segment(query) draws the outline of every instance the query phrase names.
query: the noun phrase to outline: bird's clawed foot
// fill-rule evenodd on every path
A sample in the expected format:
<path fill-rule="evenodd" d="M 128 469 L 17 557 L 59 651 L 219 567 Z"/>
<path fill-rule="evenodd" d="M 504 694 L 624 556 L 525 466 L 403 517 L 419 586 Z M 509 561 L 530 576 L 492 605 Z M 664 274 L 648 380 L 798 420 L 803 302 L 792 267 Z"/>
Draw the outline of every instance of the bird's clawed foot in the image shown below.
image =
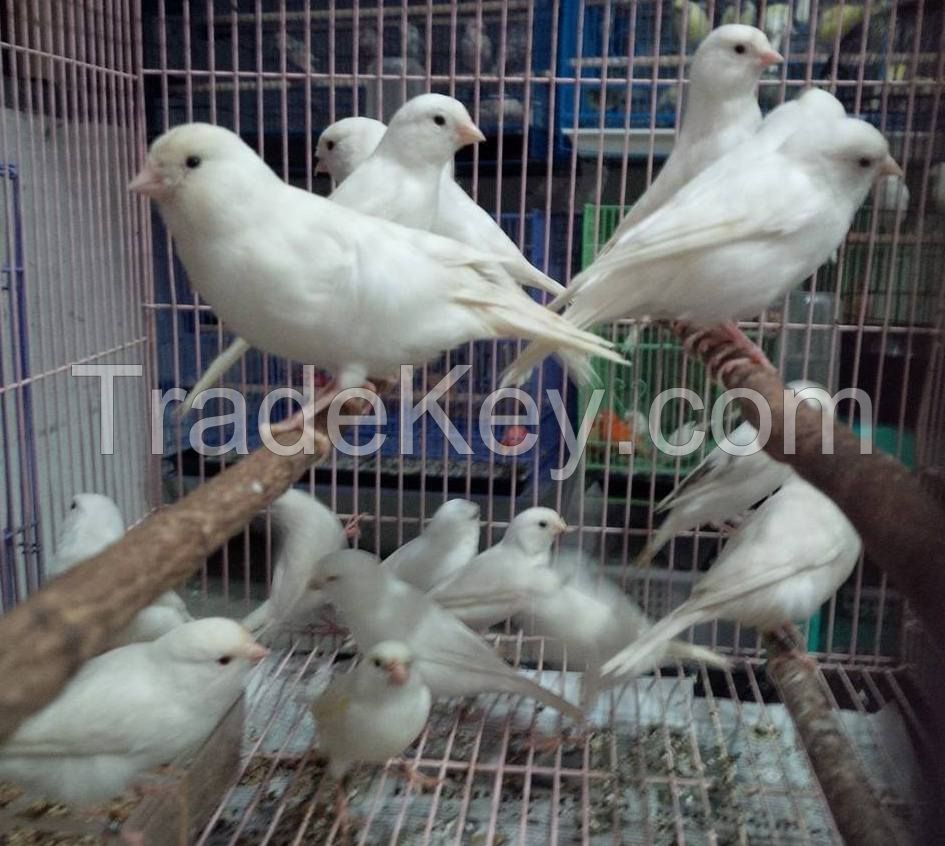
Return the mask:
<path fill-rule="evenodd" d="M 356 540 L 360 535 L 360 522 L 369 516 L 367 513 L 362 512 L 351 516 L 346 522 L 343 527 L 345 535 L 349 540 Z"/>
<path fill-rule="evenodd" d="M 563 732 L 553 735 L 546 735 L 533 731 L 529 738 L 529 746 L 538 754 L 553 754 L 561 747 L 581 747 L 588 741 L 592 733 L 586 730 L 574 733 Z"/>
<path fill-rule="evenodd" d="M 400 775 L 406 779 L 409 786 L 414 788 L 420 792 L 427 790 L 432 790 L 439 786 L 441 782 L 440 778 L 423 775 L 415 765 L 411 765 L 406 762 L 399 762 L 397 766 Z"/>
<path fill-rule="evenodd" d="M 769 636 L 777 641 L 781 650 L 781 654 L 767 659 L 775 662 L 789 660 L 798 662 L 811 672 L 815 673 L 819 672 L 819 666 L 816 660 L 807 653 L 804 643 L 798 640 L 800 633 L 791 623 L 786 623 L 769 632 Z"/>

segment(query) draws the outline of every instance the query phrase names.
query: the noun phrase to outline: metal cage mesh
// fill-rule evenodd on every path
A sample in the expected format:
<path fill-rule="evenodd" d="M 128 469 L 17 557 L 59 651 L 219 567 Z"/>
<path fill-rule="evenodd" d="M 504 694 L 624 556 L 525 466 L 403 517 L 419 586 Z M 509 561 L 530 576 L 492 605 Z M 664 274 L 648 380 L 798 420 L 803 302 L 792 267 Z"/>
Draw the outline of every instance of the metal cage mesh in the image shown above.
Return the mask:
<path fill-rule="evenodd" d="M 875 193 L 859 215 L 835 261 L 745 329 L 759 338 L 787 378 L 815 378 L 829 388 L 862 387 L 873 397 L 873 418 L 847 417 L 942 493 L 945 474 L 945 287 L 943 283 L 945 15 L 938 4 L 911 0 L 866 4 L 824 2 L 686 4 L 657 0 L 512 0 L 505 2 L 138 0 L 9 0 L 1 5 L 0 176 L 4 230 L 0 293 L 0 480 L 3 499 L 0 611 L 38 587 L 57 527 L 74 492 L 93 489 L 115 496 L 130 521 L 191 489 L 235 459 L 200 455 L 166 412 L 162 437 L 149 431 L 148 388 L 189 387 L 232 337 L 190 289 L 159 220 L 124 191 L 147 140 L 181 121 L 206 120 L 236 129 L 286 180 L 323 194 L 331 186 L 312 172 L 315 138 L 329 122 L 355 113 L 387 118 L 406 97 L 432 89 L 464 100 L 489 141 L 457 156 L 456 179 L 503 224 L 531 261 L 563 283 L 588 262 L 668 152 L 680 113 L 688 57 L 701 37 L 698 24 L 752 14 L 787 60 L 764 76 L 759 93 L 765 111 L 812 83 L 827 88 L 886 133 L 911 195 L 902 209 Z M 414 753 L 426 768 L 448 775 L 451 795 L 397 796 L 383 772 L 362 783 L 369 820 L 359 842 L 423 842 L 832 843 L 838 838 L 808 769 L 756 670 L 757 634 L 718 622 L 693 631 L 695 640 L 743 657 L 734 674 L 711 680 L 705 668 L 643 680 L 623 693 L 650 717 L 609 702 L 607 739 L 539 763 L 508 744 L 530 709 L 491 711 L 470 730 L 440 711 Z M 413 455 L 335 456 L 304 482 L 342 516 L 365 512 L 361 545 L 381 554 L 410 539 L 443 499 L 464 495 L 483 503 L 484 544 L 496 541 L 515 513 L 533 504 L 552 505 L 580 530 L 570 539 L 657 617 L 680 603 L 721 546 L 719 533 L 705 529 L 676 538 L 652 570 L 634 573 L 630 563 L 654 528 L 653 506 L 692 465 L 652 452 L 652 444 L 622 456 L 599 419 L 584 463 L 565 481 L 549 476 L 568 456 L 546 396 L 559 389 L 576 415 L 585 399 L 549 364 L 529 387 L 539 406 L 538 445 L 520 457 L 452 453 L 432 419 L 417 424 Z M 256 675 L 244 780 L 225 800 L 201 842 L 317 842 L 332 835 L 317 808 L 325 788 L 298 781 L 310 732 L 292 698 L 333 657 L 294 645 Z M 867 561 L 807 628 L 808 648 L 824 662 L 824 683 L 851 718 L 851 732 L 881 757 L 889 738 L 876 726 L 894 709 L 912 732 L 918 727 L 901 667 L 915 656 L 914 623 L 885 576 Z M 714 389 L 700 368 L 663 335 L 619 323 L 601 330 L 635 350 L 633 375 L 607 373 L 605 410 L 624 421 L 666 386 L 683 384 L 711 401 Z M 268 528 L 251 527 L 208 561 L 187 594 L 196 612 L 241 614 L 268 589 L 272 546 Z M 414 391 L 429 388 L 455 363 L 471 363 L 471 373 L 450 392 L 444 406 L 462 431 L 471 433 L 482 396 L 490 391 L 515 345 L 489 342 L 466 346 L 416 375 Z M 300 384 L 300 365 L 253 352 L 223 380 L 255 403 L 272 387 Z M 96 449 L 102 411 L 98 380 L 73 376 L 73 364 L 140 364 L 141 377 L 115 379 L 115 455 Z M 671 406 L 666 425 L 697 421 Z M 899 781 L 884 796 L 897 808 L 905 791 Z"/>

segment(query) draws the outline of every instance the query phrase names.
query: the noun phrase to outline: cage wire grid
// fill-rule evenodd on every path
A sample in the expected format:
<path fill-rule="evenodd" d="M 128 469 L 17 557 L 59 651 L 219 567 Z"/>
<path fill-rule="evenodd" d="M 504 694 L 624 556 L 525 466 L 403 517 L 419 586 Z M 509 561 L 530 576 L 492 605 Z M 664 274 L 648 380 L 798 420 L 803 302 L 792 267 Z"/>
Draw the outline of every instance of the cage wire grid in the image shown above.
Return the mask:
<path fill-rule="evenodd" d="M 0 156 L 4 230 L 0 322 L 0 425 L 4 518 L 0 560 L 2 611 L 35 590 L 72 493 L 93 489 L 114 495 L 130 521 L 182 495 L 233 462 L 233 454 L 200 455 L 167 416 L 154 455 L 147 389 L 189 386 L 232 337 L 190 289 L 157 217 L 124 191 L 148 141 L 176 122 L 205 119 L 239 131 L 285 180 L 324 194 L 331 186 L 312 167 L 317 132 L 336 119 L 357 113 L 387 118 L 403 99 L 431 89 L 461 98 L 490 141 L 457 157 L 457 179 L 498 219 L 534 263 L 564 284 L 609 235 L 609 226 L 655 176 L 679 118 L 692 40 L 688 6 L 643 0 L 399 3 L 185 0 L 8 1 L 0 5 Z M 601 707 L 599 739 L 540 763 L 514 746 L 541 720 L 526 702 L 509 711 L 486 699 L 486 717 L 469 732 L 440 707 L 413 755 L 424 770 L 462 781 L 457 811 L 442 794 L 393 796 L 393 775 L 365 773 L 362 841 L 458 842 L 549 841 L 759 843 L 836 842 L 837 835 L 809 769 L 798 759 L 799 746 L 759 671 L 756 633 L 718 622 L 689 633 L 696 641 L 737 657 L 736 670 L 711 683 L 705 667 L 641 679 Z M 831 389 L 862 386 L 873 396 L 873 418 L 854 420 L 940 491 L 945 470 L 945 387 L 941 103 L 945 65 L 945 17 L 935 3 L 901 1 L 865 6 L 861 25 L 824 37 L 823 20 L 843 3 L 757 4 L 758 24 L 767 30 L 779 6 L 790 23 L 777 46 L 787 61 L 761 79 L 760 96 L 765 111 L 812 83 L 827 88 L 886 133 L 911 193 L 908 208 L 889 211 L 873 199 L 859 214 L 835 261 L 745 329 L 761 342 L 786 378 L 815 378 Z M 702 529 L 675 538 L 656 567 L 638 573 L 631 562 L 655 526 L 654 506 L 693 465 L 645 448 L 623 456 L 603 429 L 594 428 L 586 460 L 568 480 L 552 481 L 548 472 L 569 457 L 545 392 L 559 389 L 576 415 L 586 399 L 548 364 L 528 387 L 538 405 L 538 446 L 521 456 L 458 455 L 428 416 L 421 417 L 412 455 L 334 456 L 303 483 L 344 517 L 364 512 L 362 546 L 381 555 L 413 537 L 440 502 L 455 495 L 483 504 L 483 545 L 497 541 L 516 512 L 536 503 L 557 508 L 578 531 L 568 537 L 601 574 L 619 580 L 651 615 L 660 616 L 682 601 L 723 542 L 720 532 Z M 865 759 L 888 743 L 876 716 L 894 708 L 912 736 L 922 733 L 906 672 L 920 636 L 886 577 L 866 562 L 807 629 L 809 650 L 822 661 L 824 682 Z M 298 805 L 303 766 L 281 781 L 279 756 L 302 756 L 312 728 L 293 696 L 338 656 L 294 645 L 264 666 L 252 684 L 244 774 L 269 765 L 262 781 L 232 788 L 200 842 L 282 842 L 284 819 L 299 823 L 287 842 L 306 842 L 305 826 L 323 825 L 324 783 Z M 242 614 L 267 592 L 275 545 L 268 519 L 227 545 L 186 589 L 194 613 Z M 613 341 L 646 353 L 649 370 L 619 380 L 613 369 L 604 371 L 605 409 L 641 410 L 665 387 L 685 384 L 711 404 L 717 392 L 700 367 L 663 338 L 624 321 L 602 329 Z M 507 341 L 468 345 L 417 371 L 412 391 L 417 399 L 459 362 L 473 369 L 441 402 L 464 436 L 474 443 L 476 412 L 517 346 Z M 142 376 L 115 380 L 115 454 L 95 449 L 102 412 L 96 380 L 72 375 L 73 364 L 141 363 Z M 280 385 L 300 386 L 300 365 L 253 352 L 223 380 L 253 400 Z M 745 749 L 735 820 L 723 820 L 711 801 L 723 780 L 705 761 L 731 741 Z M 635 797 L 595 817 L 596 804 L 614 780 Z M 634 723 L 617 704 L 654 698 L 649 723 Z M 753 746 L 759 724 L 782 731 L 770 758 Z M 699 6 L 717 24 L 728 9 L 747 14 L 748 2 Z M 676 405 L 663 418 L 667 431 L 694 418 Z M 675 771 L 676 740 L 691 753 L 684 773 Z M 891 788 L 883 801 L 899 810 L 905 792 Z M 659 752 L 647 748 L 643 726 L 652 726 Z M 618 766 L 624 748 L 635 762 L 632 774 Z M 476 751 L 496 742 L 499 750 L 487 761 Z M 698 691 L 676 699 L 663 686 Z M 693 830 L 695 806 L 708 830 Z"/>

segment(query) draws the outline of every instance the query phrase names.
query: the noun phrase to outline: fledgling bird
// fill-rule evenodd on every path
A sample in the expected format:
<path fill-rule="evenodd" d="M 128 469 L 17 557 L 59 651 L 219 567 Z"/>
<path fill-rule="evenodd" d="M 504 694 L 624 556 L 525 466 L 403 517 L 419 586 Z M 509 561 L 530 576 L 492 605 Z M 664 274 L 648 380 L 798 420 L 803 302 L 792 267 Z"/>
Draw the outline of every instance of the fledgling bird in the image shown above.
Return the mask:
<path fill-rule="evenodd" d="M 235 132 L 205 124 L 185 124 L 162 135 L 151 146 L 147 163 L 128 188 L 155 198 L 192 285 L 232 330 L 263 351 L 320 366 L 334 376 L 316 403 L 280 427 L 283 431 L 300 427 L 309 416 L 327 407 L 338 393 L 376 379 L 396 378 L 401 364 L 421 364 L 467 341 L 505 337 L 546 340 L 556 353 L 576 353 L 585 379 L 593 378 L 589 357 L 596 354 L 624 363 L 607 342 L 573 326 L 505 282 L 516 269 L 503 260 L 440 237 L 362 214 L 284 183 Z"/>
<path fill-rule="evenodd" d="M 197 746 L 208 736 L 239 695 L 250 667 L 268 654 L 239 624 L 227 619 L 209 618 L 182 624 L 153 642 L 132 644 L 104 653 L 87 662 L 52 703 L 23 722 L 0 747 L 0 778 L 14 782 L 51 801 L 82 805 L 105 801 L 122 793 L 143 773 Z"/>
<path fill-rule="evenodd" d="M 297 489 L 291 488 L 270 505 L 271 519 L 281 535 L 281 544 L 275 560 L 269 597 L 242 621 L 242 625 L 256 637 L 271 636 L 286 628 L 310 624 L 318 610 L 324 603 L 324 599 L 315 592 L 308 590 L 308 584 L 318 560 L 325 555 L 348 547 L 348 537 L 344 527 L 337 515 L 312 496 Z"/>
<path fill-rule="evenodd" d="M 704 577 L 696 585 L 689 599 L 603 665 L 605 675 L 633 674 L 651 665 L 653 656 L 666 642 L 691 626 L 718 619 L 730 620 L 763 631 L 776 631 L 786 623 L 810 617 L 846 581 L 856 565 L 862 545 L 857 532 L 834 502 L 795 473 L 790 475 L 779 490 L 743 522 Z"/>
<path fill-rule="evenodd" d="M 415 97 L 397 110 L 372 154 L 342 182 L 329 197 L 333 202 L 357 211 L 414 228 L 429 231 L 437 218 L 441 178 L 444 168 L 452 162 L 455 152 L 465 146 L 486 140 L 464 106 L 454 98 L 432 93 Z"/>
<path fill-rule="evenodd" d="M 514 517 L 501 540 L 471 560 L 448 580 L 441 583 L 429 593 L 430 598 L 449 611 L 470 628 L 484 629 L 510 617 L 522 610 L 532 590 L 540 589 L 539 584 L 550 576 L 551 553 L 554 542 L 569 527 L 555 510 L 542 507 L 532 507 Z"/>
<path fill-rule="evenodd" d="M 325 129 L 319 137 L 316 150 L 318 161 L 315 172 L 328 174 L 339 186 L 356 169 L 368 159 L 376 149 L 387 128 L 385 124 L 375 119 L 360 116 L 345 118 L 337 121 Z"/>
<path fill-rule="evenodd" d="M 432 694 L 415 667 L 414 655 L 408 645 L 398 641 L 382 641 L 370 648 L 352 671 L 335 677 L 310 706 L 317 725 L 316 745 L 327 756 L 329 773 L 338 781 L 337 814 L 343 820 L 347 818 L 344 776 L 358 763 L 382 763 L 400 754 L 416 740 L 423 730 L 431 710 Z"/>
<path fill-rule="evenodd" d="M 521 675 L 497 656 L 480 637 L 423 593 L 398 579 L 373 556 L 362 551 L 346 550 L 321 558 L 310 585 L 313 589 L 323 590 L 352 634 L 362 653 L 387 639 L 405 642 L 415 656 L 419 671 L 435 698 L 468 697 L 488 692 L 498 692 L 533 698 L 577 721 L 583 718 L 580 710 L 556 694 Z"/>
<path fill-rule="evenodd" d="M 701 326 L 726 325 L 735 333 L 731 320 L 754 316 L 814 272 L 843 242 L 858 208 L 878 176 L 901 173 L 882 134 L 865 121 L 845 118 L 798 129 L 775 150 L 736 151 L 701 173 L 658 210 L 623 235 L 572 283 L 566 294 L 572 302 L 563 315 L 581 329 L 605 321 L 631 317 L 681 320 Z M 502 380 L 506 384 L 521 381 L 547 353 L 544 345 L 533 345 L 514 363 Z"/>
<path fill-rule="evenodd" d="M 47 577 L 60 575 L 83 561 L 96 555 L 121 538 L 125 532 L 123 517 L 116 503 L 110 497 L 95 493 L 79 493 L 73 497 L 68 514 L 61 527 L 56 542 L 55 554 L 47 567 Z M 138 612 L 129 625 L 111 639 L 109 649 L 133 643 L 151 641 L 183 623 L 193 620 L 183 600 L 172 590 L 161 595 L 154 603 Z"/>
<path fill-rule="evenodd" d="M 675 536 L 703 525 L 722 525 L 740 517 L 749 509 L 776 491 L 794 472 L 790 465 L 774 460 L 762 449 L 747 455 L 736 454 L 718 445 L 656 506 L 655 513 L 666 513 L 664 519 L 634 563 L 639 567 L 649 566 L 655 555 Z M 758 432 L 750 422 L 744 420 L 727 438 L 734 447 L 746 447 L 756 439 Z M 786 386 L 795 393 L 809 389 L 825 391 L 818 383 L 796 380 Z M 803 401 L 814 407 L 821 407 L 814 398 Z"/>
<path fill-rule="evenodd" d="M 479 547 L 480 529 L 480 506 L 468 500 L 455 499 L 448 501 L 439 507 L 420 535 L 402 546 L 384 560 L 383 565 L 399 579 L 426 593 L 450 577 L 476 556 Z"/>

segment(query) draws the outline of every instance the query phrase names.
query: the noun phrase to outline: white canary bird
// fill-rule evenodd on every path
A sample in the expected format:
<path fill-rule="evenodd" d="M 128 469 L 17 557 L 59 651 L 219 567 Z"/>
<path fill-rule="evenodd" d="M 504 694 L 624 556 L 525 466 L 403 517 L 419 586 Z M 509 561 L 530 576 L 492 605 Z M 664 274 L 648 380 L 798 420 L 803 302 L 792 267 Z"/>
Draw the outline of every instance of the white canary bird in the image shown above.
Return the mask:
<path fill-rule="evenodd" d="M 648 566 L 658 551 L 675 536 L 703 525 L 719 526 L 740 517 L 750 508 L 773 493 L 794 472 L 791 466 L 772 458 L 761 448 L 750 454 L 734 454 L 755 442 L 758 432 L 750 422 L 744 421 L 728 436 L 729 448 L 718 445 L 656 506 L 655 512 L 667 515 L 634 563 L 639 567 Z M 808 389 L 825 390 L 818 383 L 794 380 L 786 386 L 794 393 Z M 816 400 L 804 400 L 819 408 Z"/>
<path fill-rule="evenodd" d="M 708 327 L 755 315 L 813 273 L 842 244 L 856 212 L 878 176 L 901 172 L 880 132 L 862 120 L 843 118 L 800 129 L 774 150 L 737 151 L 701 173 L 658 210 L 623 235 L 573 282 L 567 293 L 573 299 L 564 316 L 579 328 L 626 317 L 681 320 Z M 529 346 L 503 377 L 504 385 L 521 381 L 547 353 L 546 344 Z"/>
<path fill-rule="evenodd" d="M 116 503 L 109 496 L 93 493 L 79 493 L 73 497 L 68 514 L 61 527 L 56 542 L 55 554 L 47 567 L 47 577 L 61 574 L 83 561 L 96 555 L 122 537 L 125 532 L 123 517 Z M 182 623 L 194 620 L 184 602 L 177 593 L 168 590 L 149 606 L 139 611 L 127 627 L 112 638 L 109 648 L 154 640 Z"/>
<path fill-rule="evenodd" d="M 345 181 L 351 173 L 369 158 L 376 149 L 387 128 L 385 124 L 372 118 L 359 116 L 341 119 L 327 127 L 320 135 L 317 143 L 316 152 L 318 161 L 315 172 L 327 174 L 339 185 Z"/>
<path fill-rule="evenodd" d="M 365 215 L 284 183 L 234 132 L 204 124 L 186 124 L 166 132 L 152 144 L 147 163 L 128 188 L 155 198 L 193 286 L 231 329 L 256 348 L 327 369 L 335 377 L 308 414 L 324 409 L 343 390 L 363 385 L 370 378 L 395 378 L 401 364 L 421 364 L 465 342 L 478 339 L 514 337 L 545 340 L 556 353 L 569 352 L 580 355 L 585 380 L 593 377 L 589 356 L 596 354 L 624 363 L 607 342 L 575 328 L 516 289 L 500 283 L 508 278 L 507 263 L 450 240 Z M 299 427 L 304 418 L 297 414 L 282 430 Z"/>
<path fill-rule="evenodd" d="M 765 34 L 756 28 L 739 24 L 719 26 L 701 43 L 692 60 L 686 103 L 681 125 L 671 154 L 650 187 L 635 203 L 601 251 L 604 255 L 634 226 L 661 206 L 693 178 L 755 133 L 761 124 L 762 116 L 757 100 L 757 85 L 762 71 L 784 60 L 771 46 Z"/>
<path fill-rule="evenodd" d="M 342 182 L 329 197 L 333 202 L 366 214 L 397 222 L 408 227 L 429 231 L 437 219 L 441 177 L 445 168 L 452 163 L 455 152 L 464 146 L 486 140 L 464 106 L 453 98 L 438 94 L 425 94 L 408 101 L 395 113 L 387 129 L 371 155 Z"/>
<path fill-rule="evenodd" d="M 242 620 L 242 625 L 256 637 L 274 634 L 284 628 L 310 624 L 325 600 L 307 587 L 318 560 L 325 555 L 348 547 L 348 537 L 338 516 L 312 496 L 302 491 L 291 488 L 273 502 L 270 508 L 273 523 L 282 536 L 273 569 L 270 597 Z"/>
<path fill-rule="evenodd" d="M 545 638 L 542 648 L 543 666 L 566 666 L 570 671 L 583 670 L 582 689 L 582 705 L 585 711 L 592 706 L 600 689 L 600 671 L 605 662 L 643 634 L 653 623 L 627 595 L 607 578 L 595 580 L 583 575 L 580 569 L 569 577 L 562 573 L 557 588 L 532 593 L 525 609 L 514 618 L 526 634 Z M 673 661 L 700 661 L 715 667 L 727 668 L 731 662 L 707 648 L 674 639 L 665 642 L 662 649 L 653 653 L 648 669 Z M 624 681 L 626 677 L 610 680 L 611 684 Z M 559 560 L 554 567 L 559 573 L 562 568 Z"/>
<path fill-rule="evenodd" d="M 807 619 L 844 584 L 856 565 L 862 545 L 857 532 L 832 500 L 793 473 L 777 492 L 744 521 L 707 573 L 696 585 L 690 598 L 604 664 L 603 673 L 610 675 L 634 674 L 652 665 L 653 657 L 667 642 L 691 626 L 722 618 L 764 631 L 774 631 L 790 621 Z"/>
<path fill-rule="evenodd" d="M 360 763 L 382 764 L 400 754 L 416 740 L 427 722 L 432 702 L 430 690 L 415 667 L 414 654 L 404 642 L 382 641 L 370 648 L 352 671 L 336 676 L 329 685 L 312 703 L 311 711 L 317 725 L 316 746 L 329 759 L 328 771 L 338 782 L 338 814 L 343 820 L 346 815 L 346 799 L 343 779 L 352 767 Z"/>
<path fill-rule="evenodd" d="M 244 679 L 253 665 L 268 654 L 240 625 L 228 619 L 210 618 L 182 624 L 153 642 L 133 644 L 109 651 L 88 661 L 50 704 L 22 723 L 0 747 L 0 776 L 52 801 L 83 805 L 104 801 L 122 793 L 143 773 L 197 746 L 209 735 L 242 691 Z"/>
<path fill-rule="evenodd" d="M 319 139 L 318 150 L 326 148 L 325 168 L 337 182 L 342 182 L 368 158 L 370 152 L 360 161 L 355 157 L 373 144 L 378 156 L 386 149 L 384 159 L 367 162 L 370 173 L 382 168 L 392 174 L 386 179 L 397 187 L 415 182 L 417 173 L 423 173 L 431 161 L 440 161 L 441 166 L 436 197 L 431 200 L 429 193 L 396 191 L 383 206 L 377 200 L 377 175 L 360 174 L 346 192 L 335 192 L 330 199 L 342 199 L 348 207 L 411 226 L 419 219 L 425 223 L 431 207 L 436 211 L 430 226 L 418 226 L 510 261 L 517 281 L 557 295 L 564 291 L 564 287 L 531 265 L 493 217 L 475 202 L 453 178 L 453 151 L 444 158 L 450 140 L 440 125 L 420 120 L 427 112 L 416 113 L 414 103 L 421 100 L 430 108 L 439 102 L 426 99 L 435 95 L 425 95 L 405 105 L 413 119 L 406 127 L 399 127 L 395 116 L 383 147 L 375 139 L 380 123 L 367 118 L 347 118 L 328 127 Z M 455 104 L 452 110 L 464 109 L 458 102 L 442 98 Z M 420 138 L 406 136 L 408 129 Z M 331 150 L 327 149 L 328 142 L 335 145 Z M 320 151 L 319 166 L 324 161 Z"/>
<path fill-rule="evenodd" d="M 539 591 L 546 587 L 553 589 L 558 581 L 550 569 L 552 548 L 556 538 L 567 530 L 567 523 L 551 508 L 535 507 L 527 509 L 514 517 L 501 540 L 472 559 L 449 579 L 431 590 L 428 596 L 472 629 L 484 629 L 510 617 L 522 610 L 532 591 Z"/>
<path fill-rule="evenodd" d="M 480 637 L 424 594 L 393 576 L 375 557 L 361 551 L 347 550 L 323 557 L 310 584 L 313 589 L 323 590 L 352 634 L 362 653 L 384 640 L 398 640 L 406 643 L 416 657 L 418 670 L 435 698 L 467 697 L 489 692 L 498 692 L 533 698 L 575 720 L 583 718 L 580 710 L 556 694 L 521 675 L 497 656 Z"/>
<path fill-rule="evenodd" d="M 447 579 L 469 562 L 478 553 L 480 534 L 480 506 L 468 500 L 455 499 L 448 501 L 439 507 L 420 535 L 402 546 L 384 560 L 383 566 L 389 569 L 396 577 L 423 592 L 427 592 Z"/>

